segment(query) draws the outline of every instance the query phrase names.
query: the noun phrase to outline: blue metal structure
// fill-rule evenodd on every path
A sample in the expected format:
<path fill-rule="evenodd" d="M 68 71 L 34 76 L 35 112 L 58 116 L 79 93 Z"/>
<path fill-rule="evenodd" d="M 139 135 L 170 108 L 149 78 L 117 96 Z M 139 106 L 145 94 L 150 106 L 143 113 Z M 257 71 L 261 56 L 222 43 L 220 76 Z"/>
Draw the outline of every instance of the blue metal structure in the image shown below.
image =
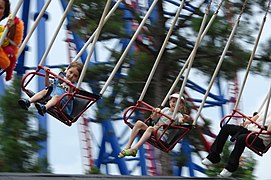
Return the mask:
<path fill-rule="evenodd" d="M 101 164 L 105 164 L 113 163 L 118 165 L 122 174 L 126 174 L 126 167 L 124 163 L 118 159 L 113 159 L 117 155 L 115 151 L 120 152 L 120 146 L 118 142 L 114 142 L 109 140 L 108 135 L 108 128 L 110 129 L 110 133 L 115 139 L 116 133 L 113 132 L 112 120 L 110 121 L 102 121 L 101 124 L 103 128 L 103 137 L 101 145 L 100 150 L 99 156 L 96 162 L 97 167 L 101 167 Z M 192 151 L 190 147 L 188 142 L 182 140 L 182 151 L 189 157 L 188 160 L 187 166 L 189 169 L 190 176 L 195 176 L 194 171 L 199 171 L 203 173 L 204 169 L 193 162 L 192 155 Z M 141 147 L 138 158 L 134 158 L 124 159 L 128 162 L 129 161 L 138 161 L 137 165 L 135 165 L 141 169 L 141 175 L 148 175 L 146 164 L 146 158 L 145 149 Z M 217 96 L 211 93 L 210 97 L 214 99 L 214 101 L 207 101 L 207 106 L 219 106 L 223 109 L 222 105 L 227 102 L 222 95 Z M 127 33 L 131 32 L 131 22 L 132 18 L 130 12 L 124 13 L 124 18 L 126 23 Z M 188 87 L 203 94 L 205 93 L 205 89 L 190 81 L 189 82 Z M 151 14 L 150 20 L 154 22 L 158 19 L 157 14 L 157 9 Z M 113 149 L 111 153 L 106 153 L 105 146 L 106 142 L 111 144 L 112 149 Z M 174 175 L 181 175 L 181 169 L 176 168 L 179 170 L 174 171 Z M 127 131 L 124 131 L 119 137 L 126 137 Z M 196 100 L 196 102 L 201 102 L 200 100 Z M 150 4 L 153 2 L 149 0 Z M 118 147 L 114 147 L 115 144 Z M 128 173 L 133 173 L 132 171 Z M 110 159 L 110 162 L 107 160 Z"/>
<path fill-rule="evenodd" d="M 46 50 L 46 39 L 47 41 L 46 34 L 46 24 L 45 26 L 46 21 L 48 18 L 48 16 L 43 16 L 37 28 L 37 31 L 39 35 L 37 38 L 37 44 L 39 48 L 37 50 L 37 65 L 38 65 L 40 60 L 42 59 L 43 55 Z M 48 144 L 47 140 L 45 141 L 40 142 L 41 148 L 38 153 L 41 160 L 44 159 L 48 159 L 47 155 L 48 153 Z M 47 134 L 48 130 L 47 124 L 47 115 L 45 116 L 38 116 L 39 131 L 40 130 L 44 130 Z M 42 77 L 38 77 L 38 91 L 41 91 L 43 88 L 44 90 L 44 81 Z M 44 4 L 44 0 L 42 0 L 37 2 L 37 12 L 38 14 L 41 10 Z M 46 171 L 48 167 L 43 166 L 44 171 Z"/>
<path fill-rule="evenodd" d="M 102 139 L 100 143 L 100 151 L 95 160 L 95 164 L 98 168 L 102 165 L 108 166 L 110 164 L 116 164 L 121 174 L 126 175 L 133 174 L 133 170 L 136 168 L 131 168 L 127 166 L 127 161 L 135 161 L 136 166 L 140 168 L 141 175 L 148 175 L 146 163 L 145 150 L 142 146 L 139 152 L 139 156 L 137 158 L 127 159 L 122 159 L 116 158 L 118 153 L 122 150 L 122 144 L 120 143 L 121 137 L 127 137 L 127 133 L 128 127 L 119 137 L 116 132 L 113 125 L 114 121 L 113 119 L 107 119 L 109 120 L 99 121 L 102 128 Z M 39 61 L 42 57 L 46 49 L 47 32 L 46 31 L 46 20 L 48 19 L 48 15 L 46 13 L 41 20 L 37 28 L 38 33 L 37 40 L 37 60 Z M 188 155 L 188 161 L 187 166 L 189 169 L 190 176 L 195 176 L 194 171 L 198 171 L 203 172 L 202 168 L 194 163 L 193 164 L 191 149 L 188 142 L 182 140 L 182 151 Z M 210 93 L 210 97 L 214 98 L 214 101 L 207 101 L 208 106 L 221 106 L 222 117 L 224 113 L 222 105 L 226 103 L 226 101 L 220 93 L 218 96 Z M 27 33 L 27 29 L 29 21 L 29 16 L 30 0 L 25 0 L 23 6 L 22 19 L 25 24 L 25 34 Z M 23 75 L 28 67 L 25 67 L 25 56 L 24 51 L 19 58 L 16 70 L 18 75 Z M 43 148 L 39 152 L 39 159 L 47 159 L 48 149 L 48 142 L 44 141 L 39 143 Z M 132 32 L 131 27 L 132 20 L 133 18 L 127 9 L 124 14 L 124 18 L 127 22 L 125 27 L 127 32 Z M 84 43 L 80 37 L 76 33 L 72 32 L 73 38 L 73 43 L 76 45 L 77 49 L 81 49 L 83 47 Z M 206 90 L 191 81 L 189 81 L 187 87 L 204 94 Z M 47 120 L 46 116 L 43 117 L 39 116 L 38 119 L 39 124 L 39 128 L 47 131 Z M 38 0 L 36 8 L 37 10 L 36 17 L 42 8 L 44 4 L 44 0 Z M 174 169 L 174 175 L 182 175 L 182 170 L 178 168 L 173 163 Z M 4 83 L 2 77 L 0 80 L 0 95 L 4 94 Z M 42 79 L 38 79 L 38 90 L 44 89 L 44 83 Z M 157 11 L 154 11 L 151 16 L 150 20 L 154 22 L 158 19 L 157 15 Z M 67 5 L 67 0 L 60 0 L 64 10 Z M 129 39 L 121 40 L 124 49 L 129 41 Z M 68 29 L 72 11 L 70 12 L 67 17 L 68 22 L 67 29 Z M 86 59 L 87 53 L 85 52 L 81 58 L 84 61 Z M 187 5 L 186 9 L 191 11 L 194 9 Z M 90 63 L 90 65 L 95 65 L 98 61 L 94 58 L 95 63 Z M 92 89 L 94 93 L 98 93 L 96 89 Z M 103 103 L 102 99 L 96 103 Z M 194 99 L 195 102 L 200 102 L 200 100 Z M 40 62 L 35 62 L 37 66 Z M 108 150 L 108 144 L 110 144 L 110 148 Z M 152 3 L 152 0 L 149 0 L 149 3 Z M 107 169 L 105 173 L 110 172 Z M 47 166 L 43 168 L 46 170 Z M 176 1 L 170 1 L 172 3 Z M 106 109 L 103 110 L 106 112 Z M 97 123 L 97 119 L 95 122 Z"/>
<path fill-rule="evenodd" d="M 182 143 L 182 152 L 184 152 L 188 157 L 187 167 L 189 168 L 189 172 L 190 176 L 195 176 L 195 175 L 194 171 L 199 171 L 203 173 L 204 169 L 198 165 L 193 162 L 192 155 L 192 151 L 189 142 L 184 141 L 180 142 Z M 221 91 L 219 87 L 219 92 L 220 94 L 218 96 L 214 94 L 210 93 L 209 97 L 213 98 L 213 101 L 207 101 L 206 103 L 206 107 L 219 106 L 221 107 L 221 116 L 223 117 L 224 115 L 223 106 L 227 101 L 221 93 Z M 139 152 L 139 157 L 137 158 L 125 159 L 130 161 L 135 160 L 133 161 L 138 161 L 138 167 L 141 167 L 141 174 L 144 175 L 148 175 L 146 169 L 145 171 L 146 165 L 146 158 L 145 149 L 141 148 Z M 205 89 L 196 84 L 191 81 L 190 80 L 187 86 L 188 87 L 192 89 L 192 90 L 197 91 L 202 94 L 203 94 L 207 91 Z M 131 15 L 128 11 L 126 15 L 124 12 L 124 19 L 125 19 L 127 23 L 126 29 L 128 26 L 127 32 L 131 32 L 131 24 L 129 20 L 131 20 Z M 102 162 L 105 163 L 109 156 L 105 157 L 104 158 L 100 152 L 100 156 L 97 160 L 98 164 L 97 162 L 98 168 Z M 157 12 L 157 8 L 156 11 L 154 11 L 150 17 L 150 19 L 154 24 L 157 19 L 158 19 Z M 181 169 L 177 168 L 178 170 L 175 168 L 174 175 L 182 175 L 182 173 Z M 127 133 L 125 130 L 120 136 L 124 138 Z M 187 6 L 189 11 L 193 11 L 193 10 L 192 6 Z M 195 102 L 201 102 L 201 100 L 194 99 Z M 105 144 L 104 142 L 105 138 L 103 138 L 103 145 Z M 107 134 L 106 129 L 102 128 L 105 129 L 104 133 Z M 150 0 L 149 5 L 153 2 Z M 113 161 L 114 163 L 118 163 L 119 162 Z M 107 152 L 104 149 L 103 152 Z M 111 132 L 111 134 L 116 134 Z M 219 86 L 219 82 L 218 80 L 218 84 Z M 112 129 L 109 130 L 112 131 Z M 104 145 L 103 148 L 105 147 Z M 121 167 L 123 166 L 118 166 Z"/>

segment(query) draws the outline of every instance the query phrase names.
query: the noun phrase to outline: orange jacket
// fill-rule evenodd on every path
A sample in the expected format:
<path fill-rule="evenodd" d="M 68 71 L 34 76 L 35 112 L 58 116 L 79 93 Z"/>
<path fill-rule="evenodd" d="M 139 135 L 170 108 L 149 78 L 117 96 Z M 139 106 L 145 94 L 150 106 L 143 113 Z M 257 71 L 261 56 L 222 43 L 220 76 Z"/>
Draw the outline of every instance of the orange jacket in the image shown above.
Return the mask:
<path fill-rule="evenodd" d="M 23 21 L 16 17 L 14 18 L 15 26 L 15 34 L 12 40 L 16 45 L 14 45 L 11 43 L 9 43 L 9 45 L 13 50 L 12 55 L 13 55 L 17 56 L 18 50 L 19 52 L 19 47 L 22 42 L 23 39 L 24 25 Z M 6 69 L 10 64 L 9 54 L 6 52 L 4 50 L 1 46 L 0 49 L 0 68 L 2 69 Z"/>

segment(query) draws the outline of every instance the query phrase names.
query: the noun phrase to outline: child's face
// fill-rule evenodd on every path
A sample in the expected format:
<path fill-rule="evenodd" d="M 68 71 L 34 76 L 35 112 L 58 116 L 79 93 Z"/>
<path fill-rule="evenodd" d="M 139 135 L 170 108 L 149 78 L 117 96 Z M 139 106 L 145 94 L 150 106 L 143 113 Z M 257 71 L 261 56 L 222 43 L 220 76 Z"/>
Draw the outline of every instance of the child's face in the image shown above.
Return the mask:
<path fill-rule="evenodd" d="M 177 100 L 179 99 L 172 97 L 169 101 L 170 108 L 172 112 L 173 112 L 177 103 Z M 181 99 L 180 105 L 179 103 L 178 111 L 180 111 L 180 110 L 183 105 L 183 101 Z"/>
<path fill-rule="evenodd" d="M 70 82 L 74 82 L 78 81 L 79 77 L 79 72 L 76 67 L 71 67 L 67 70 L 66 75 L 67 80 L 72 81 Z"/>
<path fill-rule="evenodd" d="M 0 0 L 0 19 L 4 16 L 5 6 L 5 1 L 4 0 Z"/>

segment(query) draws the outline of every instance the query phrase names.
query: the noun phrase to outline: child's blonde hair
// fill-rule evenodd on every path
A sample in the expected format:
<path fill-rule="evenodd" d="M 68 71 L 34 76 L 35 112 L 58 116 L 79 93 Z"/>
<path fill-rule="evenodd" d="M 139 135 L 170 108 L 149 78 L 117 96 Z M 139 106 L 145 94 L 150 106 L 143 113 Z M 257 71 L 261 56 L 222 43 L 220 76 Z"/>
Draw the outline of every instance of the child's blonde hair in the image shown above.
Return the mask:
<path fill-rule="evenodd" d="M 83 68 L 83 64 L 77 61 L 73 61 L 75 62 L 71 62 L 68 68 L 69 70 L 71 67 L 75 67 L 78 71 L 79 72 L 79 76 L 80 76 Z"/>

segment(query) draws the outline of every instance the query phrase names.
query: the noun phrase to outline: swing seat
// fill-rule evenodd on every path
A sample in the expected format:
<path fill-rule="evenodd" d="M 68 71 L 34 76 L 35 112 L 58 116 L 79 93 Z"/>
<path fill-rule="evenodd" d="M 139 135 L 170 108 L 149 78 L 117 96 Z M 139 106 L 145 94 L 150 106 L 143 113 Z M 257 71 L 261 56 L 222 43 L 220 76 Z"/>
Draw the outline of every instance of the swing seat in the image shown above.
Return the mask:
<path fill-rule="evenodd" d="M 264 147 L 260 148 L 256 146 L 254 144 L 257 138 L 261 135 L 271 136 L 271 133 L 268 133 L 264 127 L 257 123 L 253 121 L 252 121 L 250 116 L 247 116 L 238 110 L 233 110 L 233 113 L 230 115 L 225 116 L 221 121 L 220 123 L 220 127 L 221 127 L 225 124 L 228 124 L 233 118 L 238 119 L 246 120 L 246 119 L 257 125 L 260 129 L 260 131 L 258 132 L 251 132 L 246 138 L 246 146 L 255 153 L 260 156 L 261 156 L 268 151 L 271 145 L 271 143 L 268 145 Z M 231 140 L 234 141 L 235 139 Z"/>
<path fill-rule="evenodd" d="M 150 144 L 158 149 L 159 149 L 165 152 L 170 152 L 181 139 L 192 129 L 192 125 L 179 125 L 181 126 L 170 125 L 167 129 L 162 132 L 165 133 L 166 131 L 170 131 L 169 135 L 168 136 L 162 135 L 159 137 L 158 138 L 154 135 L 153 135 L 146 141 Z M 140 131 L 139 132 L 139 136 L 141 137 L 144 133 L 146 131 L 142 130 Z M 153 133 L 156 134 L 158 130 L 155 130 L 157 131 Z"/>
<path fill-rule="evenodd" d="M 186 134 L 187 133 L 192 129 L 192 125 L 183 125 L 175 126 L 177 125 L 172 125 L 169 127 L 170 133 L 167 138 L 165 142 L 165 143 L 167 147 L 171 147 L 171 145 L 176 143 L 180 141 L 179 140 L 183 138 Z"/>
<path fill-rule="evenodd" d="M 62 105 L 57 105 L 47 110 L 47 113 L 59 120 L 65 124 L 69 126 L 73 125 L 71 124 L 73 123 L 77 121 L 77 120 L 90 105 L 95 101 L 100 98 L 100 96 L 95 94 L 93 94 L 83 90 L 79 90 L 74 97 L 73 102 L 73 108 L 71 114 L 69 115 L 62 110 L 60 109 L 63 109 Z M 48 101 L 50 96 L 49 92 L 45 97 L 38 101 L 38 103 L 45 105 Z M 26 90 L 26 94 L 30 97 L 34 96 L 35 94 L 34 92 L 28 89 Z M 61 98 L 58 102 L 61 104 Z"/>
<path fill-rule="evenodd" d="M 262 155 L 267 152 L 271 146 L 271 142 L 266 146 L 262 148 L 260 148 L 256 146 L 254 146 L 254 143 L 257 138 L 259 138 L 260 135 L 267 135 L 271 136 L 271 133 L 265 132 L 264 133 L 262 129 L 260 132 L 251 132 L 246 138 L 246 146 L 254 152 L 260 156 L 264 156 Z M 252 141 L 250 143 L 249 139 L 251 139 L 252 137 Z"/>
<path fill-rule="evenodd" d="M 71 126 L 86 110 L 98 100 L 100 99 L 100 95 L 94 94 L 81 89 L 77 88 L 73 86 L 73 88 L 75 88 L 75 91 L 71 93 L 66 93 L 61 96 L 55 106 L 47 110 L 47 113 L 54 117 L 65 124 L 69 126 Z M 30 97 L 32 97 L 35 93 L 32 91 L 26 88 L 35 76 L 44 76 L 46 75 L 39 72 L 40 69 L 45 69 L 43 67 L 39 66 L 37 70 L 34 72 L 30 72 L 25 75 L 22 79 L 22 90 Z M 45 97 L 44 97 L 38 101 L 38 103 L 45 104 L 47 103 L 50 98 L 50 93 L 52 92 L 52 88 L 49 87 L 48 91 Z M 73 104 L 73 108 L 71 113 L 69 116 L 64 110 L 65 108 L 71 100 Z M 57 78 L 65 82 L 65 79 L 62 78 L 61 75 L 57 75 L 49 71 L 50 77 L 52 79 Z M 62 102 L 63 97 L 68 99 L 66 103 L 64 105 Z M 66 83 L 70 85 L 71 86 L 69 82 Z"/>
<path fill-rule="evenodd" d="M 192 125 L 176 125 L 174 124 L 174 120 L 170 117 L 162 113 L 161 112 L 161 116 L 166 116 L 169 120 L 170 118 L 170 123 L 168 124 L 162 124 L 155 130 L 153 134 L 147 141 L 149 143 L 155 147 L 167 153 L 174 148 L 177 143 L 192 129 Z M 130 120 L 145 119 L 144 122 L 148 125 L 153 125 L 152 120 L 150 116 L 154 108 L 148 104 L 142 101 L 138 101 L 136 105 L 135 106 L 131 106 L 126 109 L 124 113 L 124 120 L 125 124 L 129 126 L 132 129 L 134 126 L 135 121 L 133 122 Z M 163 128 L 162 135 L 161 133 L 159 137 L 158 138 L 157 133 L 160 128 Z M 142 136 L 144 132 L 142 129 L 139 133 L 139 136 Z M 166 135 L 168 130 L 169 132 L 167 138 Z M 135 114 L 137 115 L 137 117 L 133 116 L 131 116 Z"/>
<path fill-rule="evenodd" d="M 177 125 L 179 126 L 172 124 L 166 124 L 162 125 L 155 131 L 153 136 L 152 136 L 148 142 L 151 143 L 159 149 L 163 151 L 168 153 L 169 151 L 173 149 L 178 142 L 192 129 L 192 125 Z M 156 135 L 160 127 L 163 127 L 163 131 L 159 138 Z M 168 136 L 165 136 L 165 133 L 168 132 L 169 130 Z M 155 143 L 154 143 L 150 141 L 155 141 Z"/>

